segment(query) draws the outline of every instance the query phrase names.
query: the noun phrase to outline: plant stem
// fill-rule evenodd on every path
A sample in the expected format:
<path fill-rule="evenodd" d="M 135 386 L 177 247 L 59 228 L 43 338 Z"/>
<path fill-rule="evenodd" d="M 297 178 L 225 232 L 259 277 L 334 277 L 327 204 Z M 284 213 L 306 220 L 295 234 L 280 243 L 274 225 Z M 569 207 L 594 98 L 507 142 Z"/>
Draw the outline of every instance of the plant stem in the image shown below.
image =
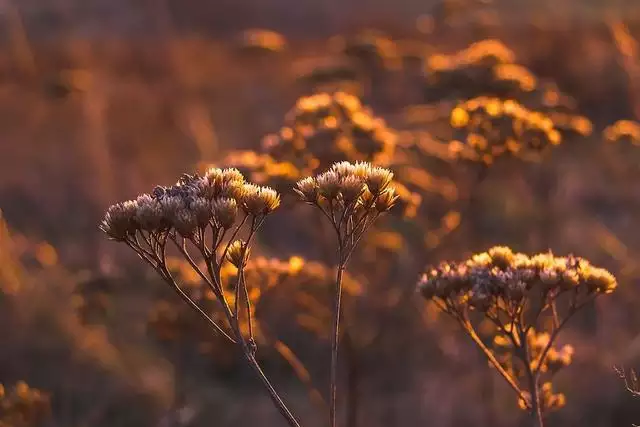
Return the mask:
<path fill-rule="evenodd" d="M 244 339 L 241 340 L 244 354 L 249 364 L 263 384 L 267 390 L 274 404 L 291 427 L 300 427 L 300 425 L 294 416 L 287 407 L 275 389 L 266 376 L 256 360 L 254 355 L 247 345 Z"/>
<path fill-rule="evenodd" d="M 338 356 L 339 328 L 341 308 L 342 278 L 345 266 L 342 262 L 342 253 L 340 253 L 340 263 L 337 269 L 335 292 L 334 310 L 333 317 L 333 326 L 331 348 L 331 363 L 330 386 L 330 427 L 336 427 L 337 380 Z"/>
<path fill-rule="evenodd" d="M 517 350 L 525 369 L 526 374 L 528 381 L 529 391 L 531 398 L 531 406 L 530 410 L 532 427 L 544 427 L 542 408 L 540 399 L 539 376 L 539 367 L 534 370 L 531 366 L 532 361 L 526 336 L 523 330 L 520 333 L 520 346 Z M 545 361 L 541 359 L 538 366 L 540 366 Z"/>
<path fill-rule="evenodd" d="M 532 427 L 544 427 L 543 417 L 541 404 L 540 399 L 540 391 L 538 385 L 538 380 L 537 375 L 533 374 L 530 369 L 526 369 L 529 382 L 529 386 L 531 394 L 531 413 Z"/>

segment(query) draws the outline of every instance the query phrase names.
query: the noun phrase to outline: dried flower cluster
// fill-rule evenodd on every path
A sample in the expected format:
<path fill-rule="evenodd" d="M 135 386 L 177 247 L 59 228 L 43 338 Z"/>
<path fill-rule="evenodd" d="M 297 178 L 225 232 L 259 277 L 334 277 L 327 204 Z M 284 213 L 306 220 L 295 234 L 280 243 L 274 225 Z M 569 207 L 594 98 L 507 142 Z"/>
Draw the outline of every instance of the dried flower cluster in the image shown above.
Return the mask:
<path fill-rule="evenodd" d="M 470 305 L 475 309 L 489 313 L 510 308 L 518 308 L 526 301 L 531 292 L 539 292 L 547 298 L 557 298 L 560 294 L 571 292 L 576 298 L 601 293 L 611 293 L 617 286 L 615 278 L 606 270 L 594 267 L 586 260 L 578 257 L 554 257 L 551 253 L 532 256 L 516 253 L 505 247 L 494 247 L 487 252 L 475 255 L 470 259 L 461 263 L 444 263 L 426 272 L 420 281 L 419 288 L 425 298 L 441 300 L 446 307 L 456 310 L 456 307 Z"/>
<path fill-rule="evenodd" d="M 456 140 L 462 141 L 475 149 L 483 162 L 490 163 L 496 157 L 509 153 L 513 155 L 525 155 L 529 152 L 542 150 L 550 146 L 559 145 L 562 141 L 562 136 L 550 118 L 544 114 L 528 110 L 517 102 L 512 100 L 503 100 L 496 98 L 480 97 L 465 101 L 452 110 L 450 120 L 452 127 L 457 130 Z"/>
<path fill-rule="evenodd" d="M 280 196 L 275 190 L 246 182 L 243 175 L 236 169 L 211 168 L 202 176 L 183 175 L 175 185 L 170 187 L 156 187 L 151 194 L 144 194 L 133 200 L 116 204 L 109 208 L 100 227 L 111 239 L 125 243 L 136 252 L 138 256 L 154 268 L 159 275 L 182 299 L 187 305 L 230 342 L 238 344 L 248 363 L 269 393 L 275 405 L 291 426 L 298 427 L 298 423 L 267 378 L 257 362 L 255 355 L 257 347 L 252 325 L 251 297 L 244 272 L 248 260 L 253 237 L 268 215 L 280 205 Z M 167 243 L 173 245 L 213 294 L 223 314 L 220 318 L 213 317 L 186 292 L 183 284 L 178 282 L 168 268 L 167 253 Z M 239 271 L 232 292 L 224 288 L 221 271 L 229 264 Z M 243 321 L 248 323 L 245 331 Z"/>
<path fill-rule="evenodd" d="M 5 390 L 4 386 L 0 383 L 0 427 L 32 427 L 38 425 L 48 413 L 50 408 L 49 397 L 39 390 L 29 387 L 25 382 L 19 382 L 9 390 Z"/>
<path fill-rule="evenodd" d="M 616 279 L 606 270 L 592 266 L 587 260 L 574 256 L 556 257 L 549 253 L 530 256 L 514 252 L 506 247 L 494 247 L 484 253 L 478 254 L 463 262 L 446 262 L 426 271 L 419 282 L 418 287 L 425 299 L 434 302 L 439 309 L 456 319 L 492 364 L 517 393 L 522 405 L 541 421 L 544 410 L 560 407 L 564 402 L 563 396 L 551 393 L 550 377 L 541 385 L 541 375 L 549 377 L 559 369 L 570 363 L 572 351 L 569 347 L 554 351 L 553 345 L 561 329 L 575 313 L 599 295 L 611 293 L 617 286 Z M 472 311 L 480 312 L 497 330 L 494 340 L 495 348 L 491 350 L 480 338 L 470 316 Z M 543 319 L 550 317 L 553 325 L 547 333 L 536 330 L 544 325 Z"/>
<path fill-rule="evenodd" d="M 515 54 L 500 41 L 489 39 L 477 42 L 462 50 L 449 55 L 443 54 L 433 54 L 427 58 L 424 71 L 426 82 L 426 92 L 427 100 L 434 100 L 452 96 L 458 99 L 466 99 L 482 95 L 506 96 L 517 97 L 524 93 L 534 90 L 536 86 L 536 78 L 524 68 L 514 64 Z"/>
<path fill-rule="evenodd" d="M 156 187 L 151 194 L 142 194 L 135 199 L 115 204 L 109 208 L 101 225 L 101 229 L 112 239 L 138 245 L 137 236 L 150 236 L 150 242 L 159 245 L 169 236 L 195 239 L 200 243 L 204 243 L 206 229 L 210 227 L 215 235 L 214 243 L 219 240 L 226 231 L 232 228 L 242 212 L 256 224 L 261 223 L 265 217 L 279 206 L 280 197 L 273 189 L 246 183 L 241 173 L 235 169 L 209 169 L 204 177 L 185 175 L 172 187 Z"/>
<path fill-rule="evenodd" d="M 382 214 L 390 210 L 398 199 L 395 188 L 391 183 L 393 178 L 393 173 L 387 169 L 362 162 L 351 163 L 347 162 L 340 162 L 334 164 L 329 170 L 313 178 L 306 178 L 298 182 L 295 190 L 303 201 L 320 209 L 332 224 L 338 236 L 343 255 L 347 256 L 357 244 L 360 238 L 370 225 Z"/>
<path fill-rule="evenodd" d="M 267 136 L 262 143 L 267 153 L 281 161 L 291 162 L 301 169 L 314 170 L 344 159 L 351 161 L 364 160 L 379 164 L 386 164 L 392 158 L 395 146 L 395 136 L 382 119 L 375 117 L 370 110 L 365 108 L 357 97 L 343 92 L 337 92 L 333 94 L 323 93 L 300 98 L 295 107 L 285 115 L 285 124 L 278 133 Z"/>

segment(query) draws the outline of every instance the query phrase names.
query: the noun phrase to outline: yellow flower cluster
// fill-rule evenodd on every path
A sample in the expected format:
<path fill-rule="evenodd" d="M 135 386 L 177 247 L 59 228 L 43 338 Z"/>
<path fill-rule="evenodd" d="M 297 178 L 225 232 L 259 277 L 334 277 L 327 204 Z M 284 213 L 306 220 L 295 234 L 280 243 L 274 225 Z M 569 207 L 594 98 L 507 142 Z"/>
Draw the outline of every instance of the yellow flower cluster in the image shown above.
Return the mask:
<path fill-rule="evenodd" d="M 461 103 L 451 111 L 450 124 L 457 132 L 456 141 L 462 141 L 475 149 L 478 153 L 481 160 L 488 163 L 492 162 L 495 157 L 509 153 L 513 155 L 521 154 L 533 150 L 538 151 L 550 146 L 559 145 L 562 141 L 561 133 L 556 128 L 552 119 L 543 113 L 531 111 L 514 100 L 502 100 L 498 98 L 484 97 L 478 97 Z"/>
<path fill-rule="evenodd" d="M 370 161 L 377 164 L 387 164 L 393 156 L 396 140 L 396 136 L 383 120 L 374 116 L 371 111 L 363 106 L 358 98 L 344 92 L 337 92 L 333 94 L 323 93 L 300 98 L 294 107 L 285 115 L 285 124 L 278 133 L 269 135 L 263 141 L 263 147 L 268 154 L 281 161 L 291 162 L 301 169 L 318 167 L 342 160 L 357 161 Z"/>
<path fill-rule="evenodd" d="M 582 290 L 588 294 L 613 292 L 617 285 L 615 277 L 605 269 L 594 267 L 585 259 L 573 256 L 563 257 L 555 257 L 550 253 L 534 255 L 530 257 L 524 254 L 516 253 L 505 247 L 494 247 L 486 252 L 474 255 L 469 259 L 458 263 L 446 262 L 425 272 L 419 283 L 419 288 L 425 298 L 467 303 L 479 311 L 487 311 L 515 303 L 519 303 L 533 291 L 540 291 L 546 294 L 557 295 L 564 292 Z"/>

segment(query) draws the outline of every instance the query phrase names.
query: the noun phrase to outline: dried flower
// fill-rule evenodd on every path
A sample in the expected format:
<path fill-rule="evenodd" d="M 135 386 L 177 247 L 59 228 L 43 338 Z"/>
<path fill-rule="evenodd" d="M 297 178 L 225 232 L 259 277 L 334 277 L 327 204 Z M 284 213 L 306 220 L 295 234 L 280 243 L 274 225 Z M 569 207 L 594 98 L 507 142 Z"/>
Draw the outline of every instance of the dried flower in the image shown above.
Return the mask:
<path fill-rule="evenodd" d="M 340 176 L 334 171 L 330 170 L 318 176 L 316 179 L 320 195 L 326 199 L 331 201 L 337 198 L 340 193 L 341 187 L 341 183 Z"/>
<path fill-rule="evenodd" d="M 228 229 L 232 227 L 236 220 L 238 212 L 237 203 L 235 199 L 226 198 L 222 198 L 213 201 L 211 207 L 212 207 L 213 217 L 214 221 L 223 229 Z"/>
<path fill-rule="evenodd" d="M 241 240 L 236 240 L 231 244 L 227 253 L 227 260 L 233 265 L 238 268 L 240 268 L 244 266 L 249 255 L 249 248 L 247 247 L 247 243 Z"/>
<path fill-rule="evenodd" d="M 135 221 L 140 225 L 141 229 L 152 232 L 161 228 L 163 223 L 164 217 L 162 208 L 158 200 L 147 194 L 143 194 L 136 199 L 137 208 L 135 217 Z"/>
<path fill-rule="evenodd" d="M 377 195 L 375 205 L 377 211 L 381 213 L 389 211 L 393 207 L 397 200 L 398 196 L 395 192 L 395 188 L 387 188 Z"/>
<path fill-rule="evenodd" d="M 276 191 L 269 187 L 263 187 L 249 184 L 245 186 L 246 193 L 243 198 L 244 207 L 247 213 L 255 216 L 266 215 L 274 211 L 280 205 L 280 197 Z"/>
<path fill-rule="evenodd" d="M 111 239 L 119 241 L 125 240 L 137 230 L 137 226 L 136 217 L 138 206 L 135 201 L 127 201 L 115 204 L 109 207 L 99 228 L 108 235 Z"/>
<path fill-rule="evenodd" d="M 297 182 L 294 190 L 301 198 L 304 202 L 311 203 L 315 203 L 318 201 L 319 191 L 318 185 L 316 181 L 311 177 L 307 177 Z"/>

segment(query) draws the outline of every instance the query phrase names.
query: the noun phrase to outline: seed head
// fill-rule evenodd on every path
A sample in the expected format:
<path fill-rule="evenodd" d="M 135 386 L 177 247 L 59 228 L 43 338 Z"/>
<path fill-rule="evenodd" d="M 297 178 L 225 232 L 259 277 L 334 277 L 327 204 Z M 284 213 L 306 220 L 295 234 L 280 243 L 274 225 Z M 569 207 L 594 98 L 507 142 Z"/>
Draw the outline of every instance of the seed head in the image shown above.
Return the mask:
<path fill-rule="evenodd" d="M 162 227 L 164 217 L 162 209 L 159 201 L 148 194 L 142 194 L 136 200 L 137 208 L 135 217 L 135 221 L 140 225 L 141 229 L 152 232 L 156 231 Z"/>
<path fill-rule="evenodd" d="M 209 222 L 212 218 L 211 203 L 206 198 L 199 197 L 191 201 L 189 208 L 193 212 L 197 225 L 201 227 L 205 227 Z"/>
<path fill-rule="evenodd" d="M 172 222 L 176 219 L 177 213 L 185 208 L 185 204 L 182 198 L 178 196 L 164 196 L 160 201 L 162 211 L 164 218 Z"/>
<path fill-rule="evenodd" d="M 318 199 L 319 192 L 318 185 L 315 180 L 311 177 L 307 177 L 297 182 L 294 190 L 300 197 L 304 202 L 311 203 L 317 203 Z"/>
<path fill-rule="evenodd" d="M 383 192 L 388 186 L 390 184 L 393 177 L 393 173 L 389 170 L 381 167 L 373 167 L 366 178 L 366 183 L 368 187 L 372 194 L 377 195 Z"/>
<path fill-rule="evenodd" d="M 227 168 L 223 170 L 222 171 L 222 177 L 223 181 L 227 183 L 232 182 L 244 182 L 244 177 L 240 171 L 238 169 L 234 168 Z"/>
<path fill-rule="evenodd" d="M 338 162 L 334 164 L 331 168 L 331 170 L 335 171 L 339 176 L 339 177 L 344 178 L 346 177 L 354 174 L 355 166 L 351 163 L 347 161 L 341 161 L 343 162 Z"/>
<path fill-rule="evenodd" d="M 237 204 L 235 199 L 223 198 L 222 199 L 214 200 L 212 204 L 213 217 L 217 224 L 224 229 L 228 229 L 232 227 L 236 220 L 238 211 Z"/>
<path fill-rule="evenodd" d="M 358 199 L 363 192 L 365 187 L 363 181 L 359 178 L 353 175 L 350 175 L 343 178 L 341 184 L 341 191 L 345 204 L 348 205 L 358 200 Z"/>
<path fill-rule="evenodd" d="M 336 198 L 340 194 L 341 186 L 340 178 L 338 174 L 334 171 L 330 170 L 321 174 L 317 178 L 317 183 L 320 195 L 330 201 Z"/>
<path fill-rule="evenodd" d="M 377 196 L 375 204 L 376 210 L 381 213 L 389 211 L 395 204 L 399 196 L 395 193 L 395 189 L 392 187 L 387 187 L 384 191 Z"/>
<path fill-rule="evenodd" d="M 275 210 L 280 205 L 280 197 L 276 191 L 269 187 L 262 187 L 250 184 L 245 186 L 247 192 L 243 200 L 244 202 L 244 207 L 247 213 L 256 216 L 269 214 Z"/>
<path fill-rule="evenodd" d="M 136 201 L 127 201 L 115 204 L 109 207 L 99 228 L 108 235 L 112 240 L 122 241 L 136 232 L 138 225 L 135 219 L 137 211 L 137 205 Z"/>
<path fill-rule="evenodd" d="M 240 268 L 244 266 L 249 255 L 250 250 L 247 246 L 247 243 L 241 240 L 236 240 L 231 244 L 227 253 L 227 260 L 233 265 L 238 268 Z"/>
<path fill-rule="evenodd" d="M 192 237 L 198 226 L 197 220 L 195 215 L 193 211 L 185 207 L 175 212 L 173 220 L 173 225 L 178 233 L 182 236 L 186 238 Z"/>
<path fill-rule="evenodd" d="M 371 163 L 359 161 L 354 164 L 353 172 L 353 176 L 354 175 L 364 180 L 370 175 L 372 168 Z"/>

